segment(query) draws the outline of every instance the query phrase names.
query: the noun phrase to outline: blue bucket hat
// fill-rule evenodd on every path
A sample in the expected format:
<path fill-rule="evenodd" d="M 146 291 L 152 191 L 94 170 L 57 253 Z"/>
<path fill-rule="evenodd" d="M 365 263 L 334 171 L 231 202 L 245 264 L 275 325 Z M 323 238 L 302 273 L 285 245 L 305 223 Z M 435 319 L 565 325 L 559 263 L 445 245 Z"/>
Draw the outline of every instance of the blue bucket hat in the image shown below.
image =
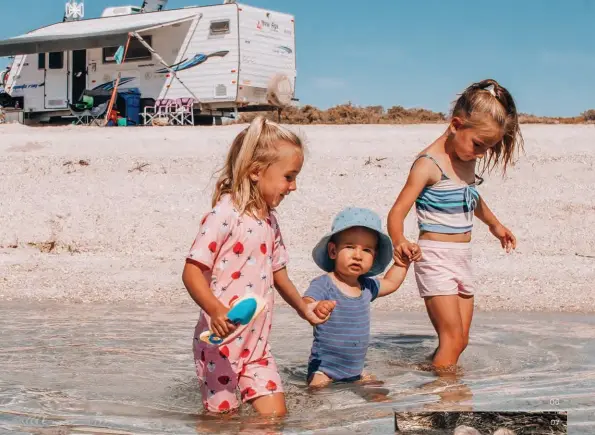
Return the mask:
<path fill-rule="evenodd" d="M 381 274 L 386 268 L 393 258 L 393 246 L 390 237 L 382 231 L 382 227 L 381 220 L 377 214 L 371 210 L 363 208 L 349 207 L 340 212 L 334 219 L 331 228 L 331 232 L 322 237 L 313 250 L 312 255 L 314 262 L 323 270 L 327 272 L 334 270 L 334 261 L 328 256 L 328 244 L 333 236 L 345 230 L 355 227 L 364 227 L 374 231 L 378 234 L 378 245 L 373 265 L 369 272 L 362 276 L 375 276 Z"/>

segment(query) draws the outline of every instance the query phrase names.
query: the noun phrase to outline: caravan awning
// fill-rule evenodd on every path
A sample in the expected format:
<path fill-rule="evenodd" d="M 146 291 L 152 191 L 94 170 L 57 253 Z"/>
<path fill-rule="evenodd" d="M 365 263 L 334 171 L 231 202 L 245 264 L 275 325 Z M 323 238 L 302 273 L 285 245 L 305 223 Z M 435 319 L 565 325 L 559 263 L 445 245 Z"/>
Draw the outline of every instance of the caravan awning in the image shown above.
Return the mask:
<path fill-rule="evenodd" d="M 146 30 L 175 24 L 191 20 L 196 17 L 198 11 L 186 10 L 170 11 L 77 21 L 60 23 L 40 29 L 24 35 L 0 41 L 0 57 L 18 55 L 96 48 L 122 45 L 126 43 L 129 32 Z"/>

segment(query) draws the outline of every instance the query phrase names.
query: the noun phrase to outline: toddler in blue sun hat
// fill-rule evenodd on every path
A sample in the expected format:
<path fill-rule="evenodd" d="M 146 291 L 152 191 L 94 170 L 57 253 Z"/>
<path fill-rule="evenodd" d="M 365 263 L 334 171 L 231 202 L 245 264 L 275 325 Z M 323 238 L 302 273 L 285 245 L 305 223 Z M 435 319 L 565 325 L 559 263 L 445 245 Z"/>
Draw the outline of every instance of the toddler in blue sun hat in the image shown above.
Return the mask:
<path fill-rule="evenodd" d="M 361 380 L 370 336 L 370 303 L 378 297 L 383 297 L 395 292 L 404 281 L 408 268 L 392 265 L 383 278 L 376 277 L 383 272 L 393 259 L 393 247 L 390 237 L 382 231 L 381 219 L 374 211 L 364 208 L 349 207 L 343 210 L 335 217 L 330 231 L 317 244 L 311 253 L 315 262 L 326 273 L 312 280 L 303 297 L 308 303 L 320 301 L 314 311 L 319 315 L 329 317 L 326 323 L 314 326 L 312 347 L 308 365 L 308 384 L 313 387 L 323 387 L 335 381 L 354 381 Z"/>

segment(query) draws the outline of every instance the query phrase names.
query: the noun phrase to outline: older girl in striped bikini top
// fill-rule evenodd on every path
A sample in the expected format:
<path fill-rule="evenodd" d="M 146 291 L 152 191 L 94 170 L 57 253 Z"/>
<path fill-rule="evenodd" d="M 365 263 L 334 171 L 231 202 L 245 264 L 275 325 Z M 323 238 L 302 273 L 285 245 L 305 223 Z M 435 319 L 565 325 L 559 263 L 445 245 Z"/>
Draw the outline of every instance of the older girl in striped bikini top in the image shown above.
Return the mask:
<path fill-rule="evenodd" d="M 476 188 L 476 184 L 464 184 L 448 177 L 434 157 L 428 154 L 421 154 L 415 161 L 421 158 L 427 158 L 434 162 L 442 174 L 440 180 L 436 183 L 423 189 L 415 202 L 418 222 L 420 231 L 447 234 L 458 234 L 472 231 L 474 212 L 479 200 L 479 194 Z"/>
<path fill-rule="evenodd" d="M 402 266 L 413 260 L 415 277 L 420 296 L 424 301 L 430 319 L 439 337 L 437 348 L 432 356 L 432 365 L 451 374 L 468 342 L 474 307 L 475 282 L 473 278 L 471 240 L 470 234 L 474 215 L 488 226 L 489 230 L 500 242 L 502 247 L 508 252 L 516 247 L 516 239 L 511 231 L 500 222 L 477 191 L 475 183 L 468 184 L 447 175 L 460 172 L 464 178 L 474 174 L 478 161 L 484 170 L 501 166 L 504 172 L 508 164 L 512 164 L 523 144 L 515 103 L 509 92 L 495 81 L 488 79 L 471 85 L 456 99 L 447 129 L 416 158 L 421 160 L 412 167 L 408 178 L 388 216 L 388 230 L 393 242 L 395 263 Z M 410 242 L 404 235 L 404 220 L 415 203 L 420 232 L 417 243 Z M 444 171 L 438 161 L 448 164 L 448 174 Z M 439 168 L 440 176 L 433 164 Z"/>

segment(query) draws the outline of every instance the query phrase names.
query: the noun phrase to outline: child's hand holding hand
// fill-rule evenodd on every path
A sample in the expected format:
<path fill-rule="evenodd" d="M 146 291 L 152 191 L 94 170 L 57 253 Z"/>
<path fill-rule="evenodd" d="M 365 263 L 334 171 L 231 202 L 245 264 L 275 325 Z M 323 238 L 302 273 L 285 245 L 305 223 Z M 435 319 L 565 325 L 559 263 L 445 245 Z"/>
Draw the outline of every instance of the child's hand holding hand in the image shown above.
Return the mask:
<path fill-rule="evenodd" d="M 336 301 L 325 300 L 323 301 L 318 301 L 310 302 L 306 304 L 306 309 L 303 317 L 313 326 L 326 322 L 332 311 L 336 305 Z"/>
<path fill-rule="evenodd" d="M 402 267 L 406 267 L 412 262 L 417 261 L 421 259 L 421 250 L 419 246 L 415 243 L 410 242 L 407 240 L 403 240 L 403 241 L 395 245 L 394 250 L 393 258 L 396 264 Z"/>
<path fill-rule="evenodd" d="M 221 338 L 224 338 L 233 333 L 237 329 L 237 325 L 233 324 L 227 317 L 227 313 L 229 312 L 229 308 L 224 306 L 225 305 L 221 304 L 213 313 L 210 313 L 211 322 L 210 329 L 212 331 Z"/>
<path fill-rule="evenodd" d="M 336 301 L 325 300 L 317 303 L 317 304 L 314 308 L 314 312 L 319 318 L 323 320 L 327 320 L 336 305 Z"/>
<path fill-rule="evenodd" d="M 502 248 L 504 248 L 508 254 L 511 250 L 516 249 L 516 239 L 513 233 L 508 229 L 504 226 L 499 223 L 489 227 L 490 231 L 494 236 L 500 240 Z"/>

